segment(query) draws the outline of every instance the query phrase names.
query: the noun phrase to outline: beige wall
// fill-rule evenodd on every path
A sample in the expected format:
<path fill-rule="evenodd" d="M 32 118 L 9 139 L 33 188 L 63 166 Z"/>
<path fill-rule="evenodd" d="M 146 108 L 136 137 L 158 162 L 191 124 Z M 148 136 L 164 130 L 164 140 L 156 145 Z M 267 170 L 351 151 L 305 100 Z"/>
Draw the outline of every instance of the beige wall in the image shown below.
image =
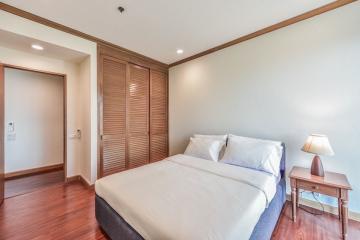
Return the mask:
<path fill-rule="evenodd" d="M 0 61 L 9 64 L 41 70 L 66 74 L 67 80 L 67 121 L 66 119 L 67 127 L 67 175 L 68 177 L 81 174 L 81 162 L 86 161 L 84 158 L 84 149 L 82 139 L 71 139 L 71 135 L 75 134 L 77 129 L 82 129 L 82 119 L 81 110 L 83 105 L 82 102 L 87 101 L 82 99 L 80 81 L 81 77 L 80 72 L 80 66 L 79 64 L 41 56 L 11 49 L 0 47 Z M 89 123 L 90 119 L 88 119 Z"/>
<path fill-rule="evenodd" d="M 80 104 L 79 110 L 82 132 L 82 137 L 81 141 L 83 142 L 82 147 L 82 151 L 83 155 L 82 160 L 80 163 L 80 174 L 85 177 L 86 180 L 91 181 L 91 176 L 92 162 L 90 161 L 91 157 L 91 123 L 89 120 L 91 117 L 91 103 L 87 100 L 90 99 L 91 92 L 90 85 L 88 81 L 90 77 L 90 59 L 88 56 L 79 66 L 79 83 L 80 91 L 77 93 L 81 95 L 79 104 Z"/>
<path fill-rule="evenodd" d="M 96 43 L 75 36 L 22 18 L 0 10 L 0 29 L 17 34 L 36 39 L 51 44 L 67 48 L 88 55 L 87 63 L 88 65 L 85 79 L 79 76 L 81 70 L 79 65 L 54 59 L 38 58 L 30 59 L 28 54 L 24 53 L 17 55 L 8 54 L 9 50 L 7 49 L 4 54 L 0 48 L 0 61 L 7 63 L 36 68 L 42 70 L 64 73 L 68 75 L 68 84 L 67 88 L 68 96 L 68 107 L 67 114 L 68 134 L 72 134 L 84 124 L 85 128 L 90 139 L 85 143 L 81 140 L 72 139 L 68 141 L 68 158 L 67 173 L 68 177 L 86 172 L 90 172 L 90 176 L 84 176 L 88 182 L 94 183 L 97 177 L 97 157 L 98 157 L 97 144 L 97 47 Z M 87 119 L 83 118 L 80 113 L 83 109 L 84 103 L 89 107 L 88 111 Z M 86 85 L 88 92 L 84 95 L 80 86 L 84 87 Z M 83 171 L 80 167 L 87 165 L 91 168 Z M 86 99 L 79 100 L 80 96 L 86 97 Z M 83 147 L 84 144 L 90 144 L 90 146 Z M 86 161 L 86 165 L 81 163 Z"/>
<path fill-rule="evenodd" d="M 6 68 L 5 71 L 5 173 L 59 164 L 64 162 L 64 97 L 64 77 Z M 8 122 L 13 122 L 15 127 L 13 132 L 6 127 Z"/>
<path fill-rule="evenodd" d="M 323 157 L 323 163 L 326 170 L 346 173 L 354 189 L 350 195 L 350 210 L 360 212 L 360 96 L 360 2 L 356 2 L 338 9 L 208 55 L 172 68 L 169 74 L 169 95 L 170 153 L 174 154 L 183 152 L 190 135 L 197 133 L 218 134 L 229 133 L 284 141 L 287 145 L 287 173 L 293 165 L 310 166 L 312 155 L 301 152 L 300 149 L 308 134 L 315 133 L 327 134 L 335 152 L 335 157 Z M 323 198 L 323 201 L 336 206 L 336 199 Z"/>

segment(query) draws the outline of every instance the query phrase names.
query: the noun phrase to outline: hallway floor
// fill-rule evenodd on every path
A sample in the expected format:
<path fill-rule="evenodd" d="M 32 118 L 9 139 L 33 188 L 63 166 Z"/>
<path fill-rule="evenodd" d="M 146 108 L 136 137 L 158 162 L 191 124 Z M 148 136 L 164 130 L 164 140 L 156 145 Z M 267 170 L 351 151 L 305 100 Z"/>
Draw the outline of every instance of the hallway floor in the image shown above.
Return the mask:
<path fill-rule="evenodd" d="M 64 170 L 59 170 L 61 171 L 56 171 L 25 177 L 18 178 L 5 181 L 5 198 L 8 198 L 21 195 L 28 193 L 47 187 L 55 185 L 64 183 Z"/>

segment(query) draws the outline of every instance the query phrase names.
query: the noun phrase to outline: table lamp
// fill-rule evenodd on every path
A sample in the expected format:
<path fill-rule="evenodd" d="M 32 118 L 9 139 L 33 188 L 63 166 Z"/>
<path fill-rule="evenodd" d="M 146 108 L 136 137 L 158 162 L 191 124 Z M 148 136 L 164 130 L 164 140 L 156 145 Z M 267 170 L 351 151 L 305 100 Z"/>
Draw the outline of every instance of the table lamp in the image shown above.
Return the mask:
<path fill-rule="evenodd" d="M 311 169 L 311 174 L 314 175 L 322 177 L 324 176 L 324 171 L 322 163 L 320 158 L 319 155 L 325 155 L 330 156 L 334 155 L 333 149 L 332 148 L 326 135 L 315 134 L 311 134 L 307 139 L 304 145 L 301 150 L 305 152 L 311 153 L 315 154 L 315 155 L 312 162 Z"/>

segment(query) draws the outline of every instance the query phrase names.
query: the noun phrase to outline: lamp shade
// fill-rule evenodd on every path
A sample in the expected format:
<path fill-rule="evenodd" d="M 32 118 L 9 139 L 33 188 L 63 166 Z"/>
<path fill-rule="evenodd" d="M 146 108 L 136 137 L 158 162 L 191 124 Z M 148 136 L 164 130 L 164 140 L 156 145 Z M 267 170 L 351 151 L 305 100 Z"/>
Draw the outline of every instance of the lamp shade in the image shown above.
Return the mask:
<path fill-rule="evenodd" d="M 326 135 L 315 134 L 311 134 L 307 139 L 302 149 L 302 151 L 312 153 L 318 155 L 326 155 L 330 156 L 334 155 L 334 152 L 332 148 Z"/>

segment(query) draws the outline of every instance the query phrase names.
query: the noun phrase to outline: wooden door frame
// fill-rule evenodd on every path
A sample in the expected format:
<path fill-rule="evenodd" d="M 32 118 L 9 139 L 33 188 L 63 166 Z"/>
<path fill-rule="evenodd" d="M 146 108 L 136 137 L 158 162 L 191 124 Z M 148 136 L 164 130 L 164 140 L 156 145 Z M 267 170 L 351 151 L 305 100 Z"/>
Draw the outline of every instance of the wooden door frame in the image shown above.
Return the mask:
<path fill-rule="evenodd" d="M 63 150 L 64 182 L 66 182 L 67 178 L 67 75 L 65 74 L 54 72 L 42 70 L 15 65 L 3 63 L 0 63 L 0 65 L 2 65 L 4 69 L 4 85 L 5 83 L 5 70 L 6 68 L 19 70 L 37 73 L 40 73 L 55 76 L 59 76 L 63 78 L 63 143 L 64 145 Z M 3 117 L 5 114 L 5 107 L 3 110 Z M 4 130 L 3 138 L 5 135 L 5 129 Z M 5 93 L 5 86 L 4 88 L 4 95 Z M 6 127 L 5 126 L 1 126 L 4 128 Z M 5 158 L 4 161 L 5 163 Z"/>
<path fill-rule="evenodd" d="M 5 117 L 4 119 L 4 114 L 1 114 L 0 117 L 1 118 L 0 123 L 3 126 L 0 126 L 0 133 L 2 137 L 0 148 L 0 163 L 2 170 L 0 173 L 0 190 L 1 188 L 0 195 L 0 204 L 1 206 L 4 201 L 5 195 L 5 158 L 4 149 L 5 141 L 4 132 L 5 128 L 4 123 Z M 4 82 L 5 74 L 4 67 L 2 63 L 0 63 L 0 111 L 4 113 L 4 98 L 5 100 L 4 93 L 4 89 L 5 87 Z"/>

